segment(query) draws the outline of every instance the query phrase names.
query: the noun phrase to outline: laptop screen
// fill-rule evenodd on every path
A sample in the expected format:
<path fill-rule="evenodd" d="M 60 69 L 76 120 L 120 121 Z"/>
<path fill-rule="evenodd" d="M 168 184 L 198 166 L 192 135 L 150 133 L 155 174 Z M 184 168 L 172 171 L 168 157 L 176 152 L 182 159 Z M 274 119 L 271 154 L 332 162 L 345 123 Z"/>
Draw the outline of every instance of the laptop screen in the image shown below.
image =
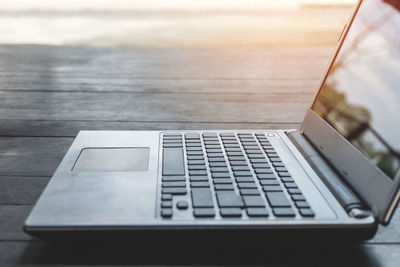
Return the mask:
<path fill-rule="evenodd" d="M 313 105 L 312 109 L 333 127 L 389 177 L 393 179 L 399 171 L 400 161 L 400 0 L 364 0 L 350 29 Z"/>

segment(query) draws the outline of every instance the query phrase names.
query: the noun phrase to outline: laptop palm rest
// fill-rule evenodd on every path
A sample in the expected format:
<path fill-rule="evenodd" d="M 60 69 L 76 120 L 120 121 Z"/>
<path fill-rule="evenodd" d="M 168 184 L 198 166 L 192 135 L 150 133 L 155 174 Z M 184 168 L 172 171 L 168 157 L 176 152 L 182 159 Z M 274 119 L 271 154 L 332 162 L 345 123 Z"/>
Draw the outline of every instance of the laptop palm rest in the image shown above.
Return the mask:
<path fill-rule="evenodd" d="M 148 168 L 149 156 L 150 148 L 146 147 L 128 147 L 124 148 L 117 147 L 113 148 L 83 148 L 72 170 L 74 172 L 129 172 L 146 171 Z"/>

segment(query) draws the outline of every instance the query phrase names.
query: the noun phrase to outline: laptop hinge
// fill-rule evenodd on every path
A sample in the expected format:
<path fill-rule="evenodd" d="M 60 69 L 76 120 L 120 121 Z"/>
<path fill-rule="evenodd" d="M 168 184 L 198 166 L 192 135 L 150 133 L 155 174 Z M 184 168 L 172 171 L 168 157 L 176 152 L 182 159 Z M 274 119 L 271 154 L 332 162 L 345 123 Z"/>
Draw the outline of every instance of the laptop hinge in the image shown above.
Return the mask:
<path fill-rule="evenodd" d="M 343 180 L 340 176 L 322 156 L 316 150 L 303 134 L 297 130 L 286 131 L 287 136 L 296 147 L 313 169 L 330 190 L 335 196 L 339 202 L 348 213 L 351 216 L 357 218 L 364 218 L 372 215 L 372 214 L 361 200 L 347 184 Z"/>

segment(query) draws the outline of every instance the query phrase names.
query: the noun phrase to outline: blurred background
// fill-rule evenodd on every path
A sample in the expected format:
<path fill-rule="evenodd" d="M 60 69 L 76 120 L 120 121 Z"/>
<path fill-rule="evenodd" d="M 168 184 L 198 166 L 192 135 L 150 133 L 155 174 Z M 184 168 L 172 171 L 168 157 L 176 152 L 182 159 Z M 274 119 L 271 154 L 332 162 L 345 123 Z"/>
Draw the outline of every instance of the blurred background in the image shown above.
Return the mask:
<path fill-rule="evenodd" d="M 43 0 L 0 0 L 0 44 L 35 44 L 68 45 L 152 47 L 254 47 L 277 46 L 334 46 L 356 0 L 288 0 L 284 1 L 266 0 L 205 0 L 199 1 L 177 0 L 71 0 L 65 1 Z"/>

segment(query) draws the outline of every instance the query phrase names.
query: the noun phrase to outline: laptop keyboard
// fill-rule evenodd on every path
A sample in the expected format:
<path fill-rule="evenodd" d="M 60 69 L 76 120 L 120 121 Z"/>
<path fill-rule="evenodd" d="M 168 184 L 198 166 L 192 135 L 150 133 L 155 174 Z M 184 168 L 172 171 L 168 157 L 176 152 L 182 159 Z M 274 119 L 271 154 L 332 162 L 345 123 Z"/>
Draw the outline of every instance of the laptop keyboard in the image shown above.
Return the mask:
<path fill-rule="evenodd" d="M 160 200 L 160 216 L 167 219 L 174 217 L 174 211 L 191 209 L 195 218 L 213 218 L 219 215 L 222 218 L 258 217 L 262 218 L 275 217 L 315 217 L 314 213 L 300 190 L 264 133 L 222 133 L 218 134 L 210 132 L 200 133 L 162 133 L 162 178 Z M 173 201 L 179 195 L 179 200 Z"/>

